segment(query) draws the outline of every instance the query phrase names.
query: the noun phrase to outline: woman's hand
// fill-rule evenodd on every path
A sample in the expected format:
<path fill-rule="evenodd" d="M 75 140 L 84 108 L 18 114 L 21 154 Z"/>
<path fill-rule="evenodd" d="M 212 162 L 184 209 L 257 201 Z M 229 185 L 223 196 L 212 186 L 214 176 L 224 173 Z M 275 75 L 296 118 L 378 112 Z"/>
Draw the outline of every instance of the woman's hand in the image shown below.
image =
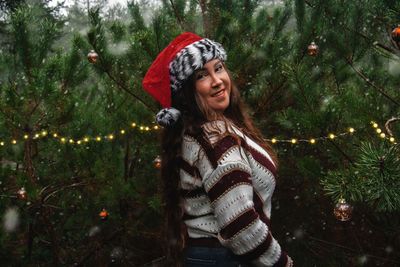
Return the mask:
<path fill-rule="evenodd" d="M 286 266 L 287 267 L 293 267 L 294 265 L 293 266 L 293 261 L 288 255 L 287 258 L 288 256 L 288 260 Z"/>

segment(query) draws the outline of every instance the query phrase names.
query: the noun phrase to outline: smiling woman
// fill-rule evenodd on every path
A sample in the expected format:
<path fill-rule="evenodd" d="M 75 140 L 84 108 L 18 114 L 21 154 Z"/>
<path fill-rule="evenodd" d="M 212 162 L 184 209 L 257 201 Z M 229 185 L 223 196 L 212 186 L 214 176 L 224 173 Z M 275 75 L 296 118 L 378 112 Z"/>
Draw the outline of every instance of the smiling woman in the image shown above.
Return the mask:
<path fill-rule="evenodd" d="M 212 111 L 220 115 L 222 115 L 225 110 L 229 105 L 229 100 L 231 89 L 231 81 L 229 75 L 222 62 L 218 59 L 214 59 L 206 63 L 202 69 L 196 70 L 194 77 L 195 81 L 196 97 L 197 104 L 203 109 L 205 109 L 205 107 L 209 107 Z"/>
<path fill-rule="evenodd" d="M 276 182 L 277 161 L 275 155 L 249 117 L 239 93 L 224 63 L 227 57 L 224 48 L 218 43 L 191 33 L 183 33 L 173 40 L 157 57 L 144 77 L 143 87 L 165 108 L 157 114 L 157 122 L 164 126 L 162 141 L 162 167 L 161 176 L 163 185 L 164 217 L 166 219 L 165 242 L 167 261 L 164 266 L 185 266 L 189 267 L 206 266 L 234 267 L 243 266 L 292 266 L 293 262 L 281 248 L 270 231 L 271 201 Z"/>

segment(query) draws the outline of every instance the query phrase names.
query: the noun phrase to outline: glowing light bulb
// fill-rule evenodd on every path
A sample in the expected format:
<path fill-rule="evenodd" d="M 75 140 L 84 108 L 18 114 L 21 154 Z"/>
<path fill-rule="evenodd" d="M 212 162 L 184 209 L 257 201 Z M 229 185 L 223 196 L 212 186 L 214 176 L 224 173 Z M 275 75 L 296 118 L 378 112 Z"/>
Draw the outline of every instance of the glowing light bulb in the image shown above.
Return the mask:
<path fill-rule="evenodd" d="M 111 133 L 109 136 L 108 134 L 108 139 L 110 139 L 110 140 L 114 139 L 114 137 Z"/>
<path fill-rule="evenodd" d="M 145 127 L 145 130 L 148 131 L 151 129 L 149 127 Z"/>
<path fill-rule="evenodd" d="M 78 145 L 81 144 L 81 140 L 78 140 L 77 143 Z"/>
<path fill-rule="evenodd" d="M 73 144 L 74 142 L 74 140 L 73 139 L 69 139 L 69 143 Z"/>
<path fill-rule="evenodd" d="M 379 135 L 382 131 L 380 128 L 377 128 L 376 131 Z"/>
<path fill-rule="evenodd" d="M 142 130 L 144 130 L 144 127 L 142 126 L 140 126 L 140 130 L 144 131 Z"/>
<path fill-rule="evenodd" d="M 58 136 L 57 133 L 54 133 L 53 136 L 55 138 L 59 137 Z"/>
<path fill-rule="evenodd" d="M 330 139 L 334 139 L 335 137 L 336 136 L 332 133 L 328 135 L 330 136 L 329 137 Z"/>
<path fill-rule="evenodd" d="M 136 123 L 132 123 L 131 125 L 133 128 L 136 127 Z"/>
<path fill-rule="evenodd" d="M 4 146 L 4 142 L 0 142 L 0 145 L 3 146 Z"/>
<path fill-rule="evenodd" d="M 89 138 L 87 137 L 85 137 L 84 140 L 84 142 L 89 142 Z"/>
<path fill-rule="evenodd" d="M 65 143 L 66 142 L 66 138 L 63 137 L 60 139 L 62 143 Z"/>
<path fill-rule="evenodd" d="M 393 137 L 391 137 L 389 138 L 390 142 L 395 142 L 395 138 Z"/>
<path fill-rule="evenodd" d="M 355 129 L 351 127 L 348 129 L 350 133 L 352 133 L 356 130 Z"/>
<path fill-rule="evenodd" d="M 99 136 L 97 136 L 96 139 L 96 141 L 101 141 L 101 137 Z"/>
<path fill-rule="evenodd" d="M 294 144 L 298 143 L 297 142 L 297 140 L 293 138 L 292 140 L 291 138 L 291 143 Z"/>
<path fill-rule="evenodd" d="M 41 132 L 42 136 L 47 136 L 48 132 L 47 134 L 47 131 L 43 131 Z"/>
<path fill-rule="evenodd" d="M 313 138 L 309 140 L 311 141 L 310 142 L 311 144 L 315 144 L 316 142 L 317 141 Z"/>
<path fill-rule="evenodd" d="M 39 134 L 35 134 L 34 137 L 35 139 L 39 138 Z"/>
<path fill-rule="evenodd" d="M 385 138 L 386 134 L 385 136 L 385 133 L 380 133 L 380 136 L 381 138 Z"/>
<path fill-rule="evenodd" d="M 14 138 L 12 141 L 12 144 L 16 144 L 17 142 Z"/>
<path fill-rule="evenodd" d="M 156 125 L 155 127 L 154 125 L 154 129 L 157 130 L 160 128 Z"/>
<path fill-rule="evenodd" d="M 277 141 L 277 140 L 278 139 L 272 138 L 271 142 L 274 143 L 278 142 Z"/>
<path fill-rule="evenodd" d="M 374 122 L 372 124 L 373 128 L 377 128 L 378 126 L 378 124 Z"/>
<path fill-rule="evenodd" d="M 120 132 L 121 134 L 125 134 L 125 130 L 122 129 Z"/>
<path fill-rule="evenodd" d="M 29 136 L 28 135 L 24 135 L 24 139 L 28 139 Z"/>

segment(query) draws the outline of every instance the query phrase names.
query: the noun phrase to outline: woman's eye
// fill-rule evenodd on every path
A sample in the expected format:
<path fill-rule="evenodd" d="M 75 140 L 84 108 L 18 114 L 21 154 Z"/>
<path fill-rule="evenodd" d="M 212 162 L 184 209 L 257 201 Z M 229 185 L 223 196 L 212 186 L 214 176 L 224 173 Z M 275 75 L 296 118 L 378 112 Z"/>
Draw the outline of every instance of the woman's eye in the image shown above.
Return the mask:
<path fill-rule="evenodd" d="M 205 73 L 199 73 L 196 75 L 196 79 L 198 80 L 203 78 L 207 76 L 206 75 Z"/>
<path fill-rule="evenodd" d="M 217 65 L 215 71 L 218 72 L 222 70 L 223 68 L 223 66 L 221 65 Z"/>

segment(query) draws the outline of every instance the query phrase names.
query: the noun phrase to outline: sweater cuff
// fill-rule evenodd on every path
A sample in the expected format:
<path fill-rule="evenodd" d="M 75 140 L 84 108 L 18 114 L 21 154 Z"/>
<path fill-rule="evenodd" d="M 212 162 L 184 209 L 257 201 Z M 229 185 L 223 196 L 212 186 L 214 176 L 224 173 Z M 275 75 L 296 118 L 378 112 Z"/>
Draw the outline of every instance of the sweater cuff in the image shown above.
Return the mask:
<path fill-rule="evenodd" d="M 274 267 L 285 267 L 287 263 L 288 259 L 287 253 L 283 251 L 282 250 L 280 258 L 278 260 L 273 266 Z"/>

